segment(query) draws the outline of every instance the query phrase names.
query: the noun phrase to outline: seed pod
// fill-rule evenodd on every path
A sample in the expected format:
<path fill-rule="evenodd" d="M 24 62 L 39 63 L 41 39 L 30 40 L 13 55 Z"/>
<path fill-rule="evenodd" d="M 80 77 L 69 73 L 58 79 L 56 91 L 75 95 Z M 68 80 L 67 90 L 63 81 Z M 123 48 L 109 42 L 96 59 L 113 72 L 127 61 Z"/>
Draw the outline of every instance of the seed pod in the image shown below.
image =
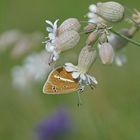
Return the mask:
<path fill-rule="evenodd" d="M 86 46 L 83 48 L 82 49 L 79 56 L 78 63 L 78 67 L 80 68 L 80 72 L 81 71 L 84 73 L 86 73 L 92 64 L 96 59 L 97 54 L 96 51 L 97 50 L 95 50 L 90 46 L 86 45 L 88 46 Z"/>
<path fill-rule="evenodd" d="M 59 26 L 58 31 L 58 35 L 63 33 L 63 32 L 72 30 L 77 31 L 79 31 L 81 25 L 80 25 L 79 21 L 75 18 L 70 18 L 66 20 Z"/>
<path fill-rule="evenodd" d="M 77 45 L 78 41 L 79 43 L 80 37 L 79 35 L 76 31 L 72 30 L 71 31 L 67 31 L 62 34 L 58 37 L 56 39 L 54 43 L 54 45 L 56 49 L 56 51 L 64 51 L 72 48 Z"/>
<path fill-rule="evenodd" d="M 103 64 L 111 64 L 113 61 L 114 55 L 114 51 L 112 47 L 109 43 L 104 43 L 100 45 L 99 48 L 99 55 L 101 60 Z"/>
<path fill-rule="evenodd" d="M 108 21 L 113 22 L 119 22 L 121 19 L 122 21 L 122 19 L 124 15 L 124 7 L 120 4 L 116 2 L 110 1 L 112 2 L 97 3 L 97 11 L 96 13 L 103 18 Z"/>
<path fill-rule="evenodd" d="M 87 33 L 88 33 L 96 29 L 97 25 L 95 24 L 89 23 L 88 25 L 84 27 L 84 32 Z"/>
<path fill-rule="evenodd" d="M 116 51 L 117 51 L 125 47 L 128 43 L 129 42 L 125 39 L 123 39 L 123 38 L 118 36 L 114 34 L 110 34 L 110 36 L 108 36 L 108 40 L 111 45 L 114 49 Z M 131 38 L 132 37 L 129 32 L 129 29 L 124 28 L 122 29 L 118 32 L 128 37 L 129 38 Z"/>
<path fill-rule="evenodd" d="M 93 33 L 90 33 L 86 41 L 86 44 L 89 45 L 93 45 L 96 41 L 98 38 L 97 33 L 95 32 L 91 32 Z"/>

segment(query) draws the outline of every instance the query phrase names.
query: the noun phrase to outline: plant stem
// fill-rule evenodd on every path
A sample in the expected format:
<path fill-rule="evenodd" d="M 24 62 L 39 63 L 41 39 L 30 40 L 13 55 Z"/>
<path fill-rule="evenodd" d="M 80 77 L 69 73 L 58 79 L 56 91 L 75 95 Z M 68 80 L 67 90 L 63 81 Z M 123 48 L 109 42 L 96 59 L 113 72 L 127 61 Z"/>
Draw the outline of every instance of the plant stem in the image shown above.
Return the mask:
<path fill-rule="evenodd" d="M 129 38 L 124 35 L 123 35 L 116 31 L 111 28 L 110 31 L 111 32 L 125 39 L 129 42 L 135 45 L 140 47 L 140 43 L 133 40 Z"/>

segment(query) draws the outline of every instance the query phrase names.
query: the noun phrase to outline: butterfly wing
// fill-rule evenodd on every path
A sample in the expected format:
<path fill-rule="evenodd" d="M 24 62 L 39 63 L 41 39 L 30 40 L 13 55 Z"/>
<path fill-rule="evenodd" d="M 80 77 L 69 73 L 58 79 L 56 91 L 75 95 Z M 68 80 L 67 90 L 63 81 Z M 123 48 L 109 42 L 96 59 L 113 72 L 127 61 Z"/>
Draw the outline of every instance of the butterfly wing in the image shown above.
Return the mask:
<path fill-rule="evenodd" d="M 76 91 L 79 89 L 79 81 L 74 79 L 73 78 L 71 74 L 71 73 L 68 72 L 64 69 L 66 68 L 61 67 L 57 67 L 59 68 L 54 69 L 50 74 L 48 77 L 48 78 L 43 88 L 43 92 L 47 94 L 64 94 Z"/>

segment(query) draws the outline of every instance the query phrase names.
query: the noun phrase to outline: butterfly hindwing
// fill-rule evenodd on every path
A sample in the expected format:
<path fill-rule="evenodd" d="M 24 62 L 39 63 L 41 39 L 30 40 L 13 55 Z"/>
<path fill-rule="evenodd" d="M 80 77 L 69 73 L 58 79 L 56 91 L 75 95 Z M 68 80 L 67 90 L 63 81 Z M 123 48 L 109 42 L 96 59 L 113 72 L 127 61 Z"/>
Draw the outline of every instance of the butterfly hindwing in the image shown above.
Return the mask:
<path fill-rule="evenodd" d="M 70 75 L 72 74 L 68 72 L 64 69 L 66 68 L 60 67 L 57 68 L 51 72 L 49 76 L 48 75 L 48 79 L 45 84 L 43 88 L 43 92 L 47 94 L 62 94 L 69 93 L 75 91 L 77 91 L 79 87 L 79 83 L 78 80 L 73 79 L 72 75 Z"/>

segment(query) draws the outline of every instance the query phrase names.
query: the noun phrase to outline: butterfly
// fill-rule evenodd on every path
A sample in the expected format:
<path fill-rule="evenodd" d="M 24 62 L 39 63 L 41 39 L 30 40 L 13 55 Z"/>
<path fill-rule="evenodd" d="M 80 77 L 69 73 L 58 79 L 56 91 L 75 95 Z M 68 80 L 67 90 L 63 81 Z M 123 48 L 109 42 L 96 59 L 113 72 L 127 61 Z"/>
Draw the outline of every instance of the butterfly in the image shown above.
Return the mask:
<path fill-rule="evenodd" d="M 77 79 L 73 79 L 72 75 L 71 73 L 66 71 L 64 67 L 58 67 L 52 71 L 49 75 L 47 80 L 43 87 L 43 93 L 48 94 L 65 94 L 70 93 L 76 91 L 78 91 L 80 88 L 79 80 Z"/>

